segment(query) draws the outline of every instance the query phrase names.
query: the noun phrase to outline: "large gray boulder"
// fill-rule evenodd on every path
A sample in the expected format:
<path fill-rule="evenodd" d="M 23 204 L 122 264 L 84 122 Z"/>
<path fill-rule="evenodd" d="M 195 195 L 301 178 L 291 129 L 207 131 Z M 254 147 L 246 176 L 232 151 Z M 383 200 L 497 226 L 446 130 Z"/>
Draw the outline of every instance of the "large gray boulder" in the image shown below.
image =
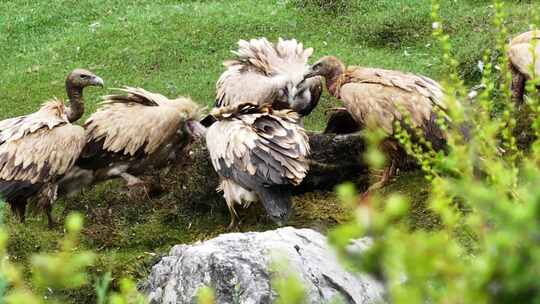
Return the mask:
<path fill-rule="evenodd" d="M 308 303 L 326 303 L 339 298 L 345 303 L 379 303 L 383 301 L 383 288 L 381 284 L 367 276 L 347 272 L 338 262 L 332 250 L 327 243 L 326 237 L 315 231 L 308 229 L 298 229 L 287 227 L 271 231 L 259 232 L 225 234 L 213 239 L 191 245 L 178 245 L 172 248 L 169 254 L 153 267 L 150 275 L 142 289 L 149 297 L 152 303 L 196 303 L 196 296 L 199 288 L 203 286 L 212 287 L 215 291 L 217 303 L 271 303 L 278 297 L 272 287 L 273 266 L 277 257 L 286 259 L 289 271 L 293 272 L 303 281 L 307 295 Z"/>

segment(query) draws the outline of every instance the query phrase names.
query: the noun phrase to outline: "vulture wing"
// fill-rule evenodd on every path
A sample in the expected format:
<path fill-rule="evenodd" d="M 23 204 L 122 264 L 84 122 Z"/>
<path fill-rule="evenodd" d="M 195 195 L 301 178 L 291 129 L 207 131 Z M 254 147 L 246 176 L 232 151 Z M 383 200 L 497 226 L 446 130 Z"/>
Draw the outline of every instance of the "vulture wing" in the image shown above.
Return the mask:
<path fill-rule="evenodd" d="M 340 97 L 343 101 L 345 106 L 358 122 L 365 125 L 381 128 L 389 135 L 393 134 L 393 128 L 394 122 L 402 120 L 404 111 L 409 115 L 415 127 L 419 127 L 425 130 L 431 128 L 434 118 L 433 114 L 436 108 L 444 111 L 446 107 L 443 100 L 443 93 L 438 83 L 426 77 L 379 69 L 357 68 L 347 72 L 347 79 L 341 87 L 339 93 Z"/>
<path fill-rule="evenodd" d="M 240 65 L 231 65 L 220 77 L 216 85 L 217 93 L 215 107 L 223 107 L 253 101 L 261 104 L 269 100 L 275 100 L 283 94 L 279 89 L 285 86 L 285 79 L 282 77 L 272 77 L 265 75 L 254 69 Z"/>
<path fill-rule="evenodd" d="M 528 42 L 523 43 L 512 45 L 509 50 L 509 57 L 512 64 L 523 74 L 529 79 L 534 78 L 531 72 L 531 68 L 533 64 L 533 54 L 532 45 Z M 540 76 L 540 37 L 536 39 L 538 39 L 538 43 L 535 48 L 534 52 L 537 59 L 535 65 L 534 70 L 537 77 Z"/>
<path fill-rule="evenodd" d="M 12 119 L 0 123 L 3 127 L 7 125 L 11 127 L 1 130 L 2 141 L 0 145 L 0 179 L 4 181 L 22 181 L 31 183 L 46 182 L 59 175 L 63 174 L 72 167 L 84 147 L 85 139 L 85 132 L 82 127 L 70 124 L 65 118 L 45 112 L 38 112 L 25 117 Z"/>
<path fill-rule="evenodd" d="M 232 179 L 241 186 L 254 191 L 278 185 L 298 185 L 306 175 L 308 168 L 307 156 L 309 152 L 309 145 L 306 133 L 296 122 L 295 114 L 282 112 L 278 114 L 262 113 L 243 115 L 220 121 L 214 124 L 208 129 L 206 139 L 209 152 L 214 167 L 221 176 Z"/>
<path fill-rule="evenodd" d="M 511 46 L 524 43 L 529 43 L 534 39 L 540 39 L 540 31 L 536 30 L 538 31 L 531 31 L 523 33 L 515 37 L 511 40 L 510 45 Z"/>
<path fill-rule="evenodd" d="M 288 81 L 294 86 L 302 81 L 304 73 L 308 67 L 308 60 L 313 52 L 312 48 L 304 49 L 303 45 L 296 40 L 284 40 L 280 37 L 277 44 L 272 44 L 265 38 L 248 40 L 239 40 L 239 50 L 232 52 L 238 57 L 234 60 L 224 62 L 227 69 L 221 76 L 216 85 L 217 93 L 215 106 L 220 107 L 251 102 L 261 104 L 271 101 L 281 107 L 287 103 L 287 93 L 294 93 L 285 91 L 292 88 L 287 87 Z"/>
<path fill-rule="evenodd" d="M 96 144 L 101 146 L 100 148 L 106 151 L 125 155 L 134 156 L 137 152 L 142 151 L 146 154 L 153 153 L 170 139 L 178 130 L 186 119 L 186 115 L 182 110 L 182 103 L 192 102 L 188 99 L 170 100 L 162 95 L 149 92 L 139 88 L 126 88 L 127 95 L 114 95 L 106 96 L 102 106 L 98 111 L 91 115 L 85 123 L 85 127 L 88 133 L 87 140 L 89 146 Z"/>
<path fill-rule="evenodd" d="M 265 38 L 253 39 L 249 41 L 240 40 L 238 44 L 240 49 L 232 52 L 239 57 L 231 64 L 240 64 L 246 66 L 251 66 L 255 68 L 265 75 L 287 74 L 290 75 L 298 74 L 298 81 L 302 80 L 303 73 L 307 67 L 308 58 L 313 54 L 313 48 L 304 49 L 303 44 L 298 42 L 296 39 L 288 40 L 278 39 L 278 43 L 274 45 Z"/>
<path fill-rule="evenodd" d="M 22 138 L 27 135 L 35 132 L 43 128 L 51 129 L 59 125 L 67 123 L 67 118 L 57 115 L 52 114 L 47 111 L 39 111 L 25 116 L 21 116 L 0 121 L 0 145 L 7 141 L 15 141 Z M 50 103 L 55 103 L 60 101 L 53 101 Z"/>

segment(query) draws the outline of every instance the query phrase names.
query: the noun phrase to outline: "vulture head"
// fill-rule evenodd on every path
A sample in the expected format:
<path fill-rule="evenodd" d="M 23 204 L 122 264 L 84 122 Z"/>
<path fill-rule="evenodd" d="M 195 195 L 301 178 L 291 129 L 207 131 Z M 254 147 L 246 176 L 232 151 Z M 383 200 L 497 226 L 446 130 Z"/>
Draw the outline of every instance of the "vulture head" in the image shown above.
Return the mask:
<path fill-rule="evenodd" d="M 69 98 L 70 105 L 67 111 L 67 116 L 69 121 L 72 122 L 76 121 L 82 117 L 84 113 L 84 109 L 83 88 L 90 86 L 96 86 L 103 87 L 104 81 L 100 77 L 89 71 L 84 69 L 75 69 L 67 76 L 66 81 L 66 91 Z"/>
<path fill-rule="evenodd" d="M 288 98 L 287 102 L 289 107 L 296 112 L 301 116 L 307 116 L 314 110 L 317 105 L 319 100 L 322 93 L 322 79 L 319 77 L 314 77 L 307 79 L 302 79 L 297 82 L 289 82 L 287 88 L 286 95 Z"/>
<path fill-rule="evenodd" d="M 81 89 L 90 86 L 95 86 L 104 87 L 104 81 L 100 77 L 89 71 L 84 69 L 75 69 L 67 76 L 66 81 L 66 87 L 79 88 Z"/>
<path fill-rule="evenodd" d="M 295 39 L 285 39 L 279 38 L 275 44 L 264 38 L 259 39 L 243 40 L 238 41 L 239 49 L 233 52 L 237 58 L 224 62 L 227 69 L 221 76 L 216 85 L 217 91 L 216 106 L 220 107 L 249 102 L 258 104 L 271 103 L 275 110 L 291 109 L 303 116 L 308 115 L 317 106 L 322 90 L 321 79 L 315 79 L 304 83 L 302 87 L 297 86 L 303 81 L 304 72 L 309 66 L 308 61 L 313 52 L 313 48 L 304 48 L 303 44 Z M 211 123 L 209 119 L 204 123 Z"/>
<path fill-rule="evenodd" d="M 304 75 L 304 80 L 317 76 L 322 76 L 327 79 L 331 79 L 342 74 L 345 70 L 345 65 L 337 58 L 333 56 L 325 56 L 320 59 L 308 69 L 308 70 Z"/>
<path fill-rule="evenodd" d="M 206 127 L 202 124 L 200 120 L 202 115 L 202 109 L 196 103 L 189 99 L 185 98 L 179 98 L 174 101 L 182 102 L 182 107 L 180 107 L 180 110 L 183 114 L 185 118 L 184 130 L 190 137 L 195 138 L 203 138 L 206 132 Z"/>

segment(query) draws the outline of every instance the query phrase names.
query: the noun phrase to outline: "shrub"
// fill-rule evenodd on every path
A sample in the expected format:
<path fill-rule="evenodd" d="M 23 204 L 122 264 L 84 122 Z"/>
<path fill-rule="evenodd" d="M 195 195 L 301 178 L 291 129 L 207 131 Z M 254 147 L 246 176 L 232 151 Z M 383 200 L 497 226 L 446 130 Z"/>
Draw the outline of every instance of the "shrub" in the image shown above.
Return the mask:
<path fill-rule="evenodd" d="M 334 230 L 330 236 L 347 264 L 372 274 L 384 282 L 388 288 L 391 303 L 536 303 L 540 302 L 540 205 L 540 169 L 540 140 L 533 141 L 530 152 L 518 150 L 514 133 L 517 122 L 515 116 L 517 112 L 508 92 L 510 80 L 505 49 L 508 33 L 504 25 L 504 2 L 495 0 L 494 26 L 499 32 L 495 51 L 503 55 L 497 58 L 497 70 L 488 59 L 481 81 L 486 88 L 473 103 L 458 102 L 466 99 L 467 91 L 458 75 L 459 62 L 451 57 L 451 47 L 438 13 L 439 3 L 433 0 L 434 36 L 443 50 L 443 62 L 449 75 L 443 82 L 446 92 L 452 126 L 442 126 L 448 129 L 449 154 L 424 151 L 409 141 L 410 135 L 403 132 L 397 137 L 419 161 L 431 185 L 427 206 L 441 219 L 440 229 L 430 230 L 416 229 L 401 220 L 407 216 L 408 202 L 404 197 L 393 195 L 384 198 L 378 195 L 359 201 L 350 186 L 342 186 L 338 192 L 344 201 L 359 203 L 355 220 Z M 531 127 L 535 134 L 540 134 L 540 99 L 534 87 L 538 80 L 529 82 L 527 104 L 536 118 Z M 374 238 L 374 246 L 360 257 L 348 255 L 345 248 L 351 239 L 368 235 Z M 456 126 L 469 125 L 470 138 L 465 138 Z M 367 159 L 372 162 L 380 157 L 371 156 Z"/>

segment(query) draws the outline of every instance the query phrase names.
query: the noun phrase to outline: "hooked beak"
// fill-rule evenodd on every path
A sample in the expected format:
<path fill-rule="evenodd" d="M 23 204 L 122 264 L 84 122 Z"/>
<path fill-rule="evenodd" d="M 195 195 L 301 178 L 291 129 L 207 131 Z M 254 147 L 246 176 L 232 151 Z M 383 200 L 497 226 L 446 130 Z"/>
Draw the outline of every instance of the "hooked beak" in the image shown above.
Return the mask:
<path fill-rule="evenodd" d="M 297 92 L 302 92 L 309 88 L 309 86 L 307 82 L 308 79 L 312 77 L 313 77 L 317 76 L 312 73 L 310 74 L 305 74 L 304 79 L 300 82 L 297 84 L 296 89 L 297 87 Z"/>
<path fill-rule="evenodd" d="M 93 85 L 98 86 L 102 88 L 104 87 L 104 83 L 103 79 L 98 76 L 95 76 L 93 79 Z"/>
<path fill-rule="evenodd" d="M 190 120 L 186 122 L 186 126 L 189 134 L 193 137 L 196 138 L 200 138 L 205 136 L 206 132 L 207 129 L 199 122 L 195 120 Z"/>
<path fill-rule="evenodd" d="M 303 76 L 303 80 L 299 85 L 304 83 L 306 79 L 307 79 L 317 76 L 317 75 L 314 70 L 310 67 L 304 74 Z"/>

